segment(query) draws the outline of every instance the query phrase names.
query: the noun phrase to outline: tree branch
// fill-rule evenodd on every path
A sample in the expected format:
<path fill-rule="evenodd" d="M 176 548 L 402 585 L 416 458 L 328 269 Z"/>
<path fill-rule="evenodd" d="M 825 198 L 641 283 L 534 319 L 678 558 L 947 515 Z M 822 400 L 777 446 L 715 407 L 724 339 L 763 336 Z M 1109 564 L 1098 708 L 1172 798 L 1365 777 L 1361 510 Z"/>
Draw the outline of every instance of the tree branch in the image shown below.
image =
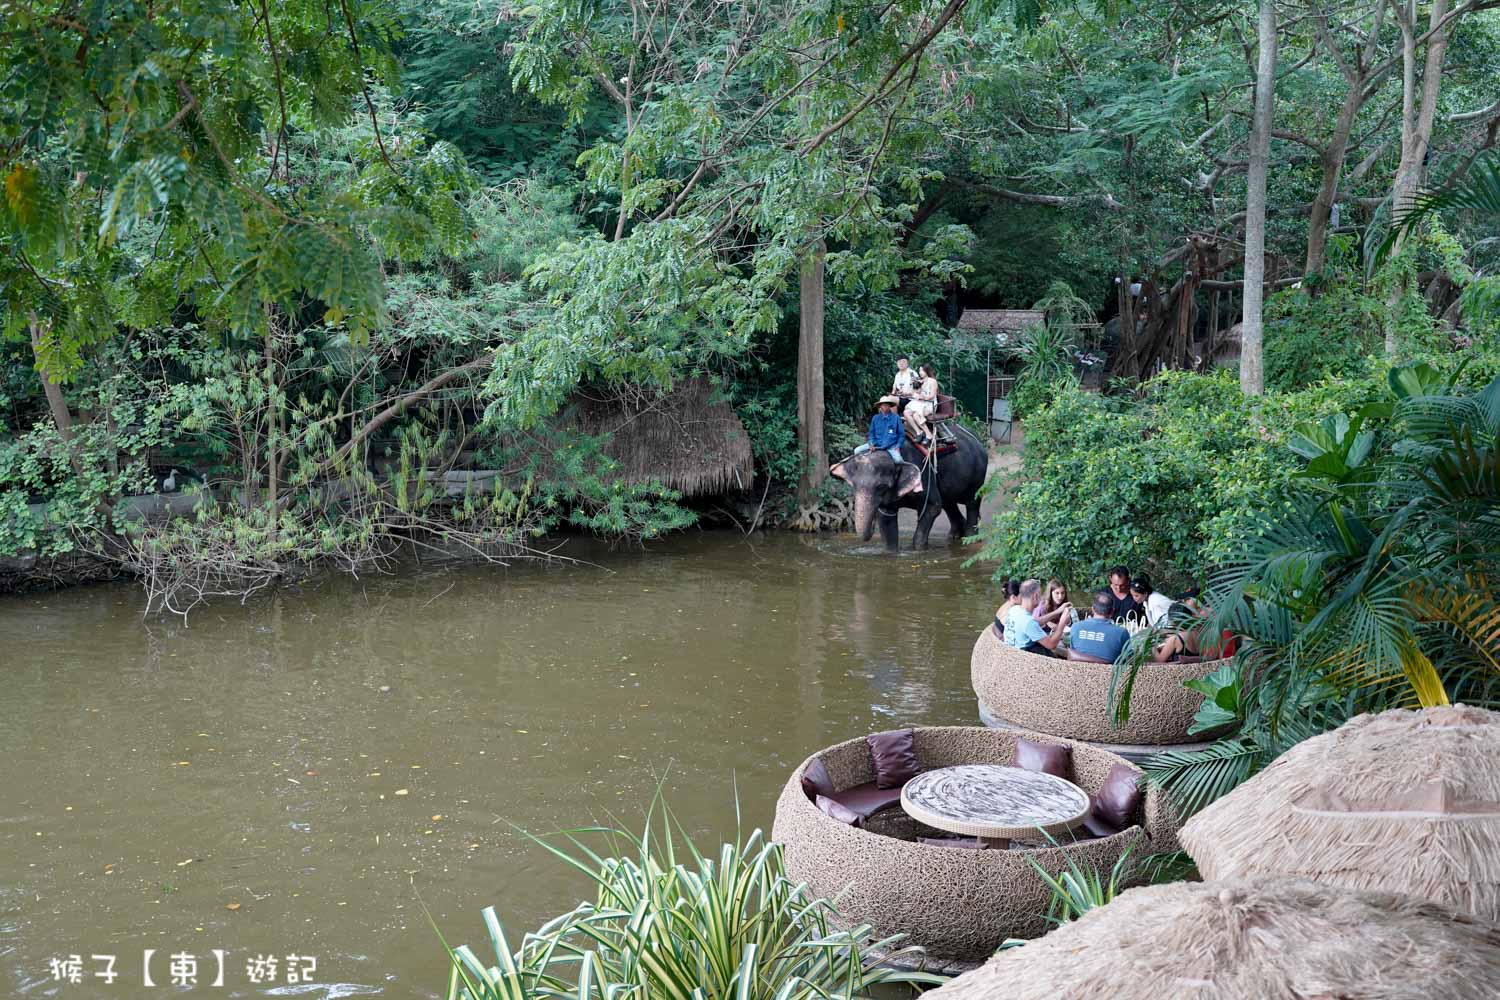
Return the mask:
<path fill-rule="evenodd" d="M 493 353 L 487 353 L 475 359 L 437 375 L 416 389 L 398 398 L 364 424 L 335 454 L 333 458 L 324 464 L 323 469 L 345 458 L 365 440 L 383 425 L 402 413 L 412 404 L 432 394 L 463 375 L 490 367 L 494 361 Z"/>
<path fill-rule="evenodd" d="M 922 53 L 964 6 L 967 0 L 950 0 L 928 31 L 902 53 L 877 86 L 873 89 L 851 109 L 812 138 L 800 151 L 800 155 L 807 156 L 820 147 L 830 138 L 845 127 L 869 106 L 884 95 L 888 86 L 897 76 L 908 61 Z"/>

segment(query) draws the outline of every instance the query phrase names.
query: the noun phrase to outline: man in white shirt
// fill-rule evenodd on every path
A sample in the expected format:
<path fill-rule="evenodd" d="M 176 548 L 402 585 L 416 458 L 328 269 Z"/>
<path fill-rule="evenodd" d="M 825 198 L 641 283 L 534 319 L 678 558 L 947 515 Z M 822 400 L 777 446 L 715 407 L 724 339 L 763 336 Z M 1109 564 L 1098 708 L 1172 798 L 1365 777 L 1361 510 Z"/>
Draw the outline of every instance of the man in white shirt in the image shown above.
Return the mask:
<path fill-rule="evenodd" d="M 910 399 L 915 393 L 917 382 L 916 373 L 911 369 L 908 357 L 902 356 L 896 359 L 897 370 L 891 390 L 892 394 L 904 400 Z"/>

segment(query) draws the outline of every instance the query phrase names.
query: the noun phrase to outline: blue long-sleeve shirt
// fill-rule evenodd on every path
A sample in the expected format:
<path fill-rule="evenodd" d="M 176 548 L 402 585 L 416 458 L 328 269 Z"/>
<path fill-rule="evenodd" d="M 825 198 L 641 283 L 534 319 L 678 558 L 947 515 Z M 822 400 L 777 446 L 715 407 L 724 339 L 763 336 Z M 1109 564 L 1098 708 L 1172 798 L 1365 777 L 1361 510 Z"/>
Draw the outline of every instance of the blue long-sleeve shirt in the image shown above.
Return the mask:
<path fill-rule="evenodd" d="M 876 413 L 871 419 L 869 427 L 868 438 L 871 447 L 875 449 L 884 449 L 899 446 L 903 438 L 900 416 L 894 411 L 889 413 Z"/>

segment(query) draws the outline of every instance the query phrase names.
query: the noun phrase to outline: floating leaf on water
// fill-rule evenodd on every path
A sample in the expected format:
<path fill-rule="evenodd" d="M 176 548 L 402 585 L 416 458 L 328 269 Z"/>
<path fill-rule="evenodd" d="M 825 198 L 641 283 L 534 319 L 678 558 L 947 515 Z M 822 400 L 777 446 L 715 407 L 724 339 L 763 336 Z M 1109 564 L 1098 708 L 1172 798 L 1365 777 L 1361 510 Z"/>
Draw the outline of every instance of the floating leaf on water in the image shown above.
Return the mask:
<path fill-rule="evenodd" d="M 236 911 L 240 909 L 241 905 L 238 901 L 232 901 L 226 904 L 225 908 L 230 911 Z"/>
<path fill-rule="evenodd" d="M 435 822 L 439 821 L 443 818 L 441 814 L 436 814 L 431 817 L 431 821 Z"/>
<path fill-rule="evenodd" d="M 394 794 L 397 796 L 405 796 L 409 794 L 409 790 L 405 788 L 397 789 Z"/>

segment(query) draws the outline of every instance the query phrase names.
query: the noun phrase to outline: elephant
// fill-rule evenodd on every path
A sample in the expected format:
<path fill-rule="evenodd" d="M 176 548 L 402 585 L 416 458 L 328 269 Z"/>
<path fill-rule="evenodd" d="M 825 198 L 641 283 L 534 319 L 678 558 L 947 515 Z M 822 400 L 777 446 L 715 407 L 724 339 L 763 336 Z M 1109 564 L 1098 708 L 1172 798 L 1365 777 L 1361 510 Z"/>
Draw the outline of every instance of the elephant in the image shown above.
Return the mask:
<path fill-rule="evenodd" d="M 936 469 L 923 465 L 923 456 L 907 439 L 900 446 L 905 463 L 896 463 L 884 450 L 874 449 L 852 455 L 831 467 L 831 474 L 851 485 L 855 503 L 855 529 L 864 541 L 872 538 L 877 512 L 883 540 L 890 551 L 899 549 L 897 512 L 901 507 L 920 511 L 913 537 L 913 549 L 927 549 L 929 532 L 940 510 L 948 514 L 951 537 L 959 538 L 977 534 L 980 515 L 980 502 L 976 494 L 985 481 L 989 457 L 983 444 L 964 428 L 956 428 L 957 449 L 936 459 Z"/>

